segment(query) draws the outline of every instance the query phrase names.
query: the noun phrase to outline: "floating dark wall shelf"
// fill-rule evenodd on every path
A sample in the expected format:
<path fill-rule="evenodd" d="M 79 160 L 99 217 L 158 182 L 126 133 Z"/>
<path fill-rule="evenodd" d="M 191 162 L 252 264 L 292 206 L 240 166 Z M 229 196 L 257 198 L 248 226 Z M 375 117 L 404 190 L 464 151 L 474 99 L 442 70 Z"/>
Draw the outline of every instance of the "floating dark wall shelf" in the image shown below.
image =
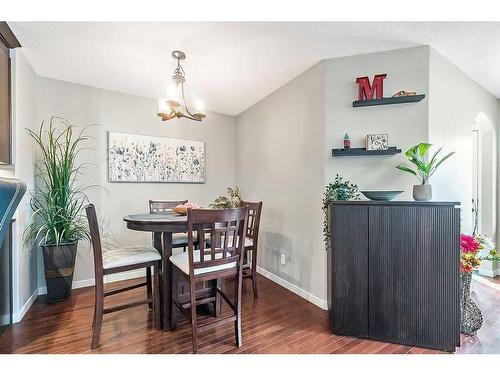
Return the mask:
<path fill-rule="evenodd" d="M 340 149 L 332 149 L 332 157 L 343 156 L 360 156 L 383 155 L 395 155 L 401 153 L 401 150 L 396 147 L 390 147 L 386 150 L 366 150 L 366 148 L 351 148 L 347 150 L 342 148 Z"/>
<path fill-rule="evenodd" d="M 393 104 L 404 103 L 419 102 L 425 98 L 425 94 L 421 94 L 419 95 L 407 96 L 391 97 L 379 99 L 365 100 L 358 100 L 353 102 L 353 107 L 375 106 L 380 105 L 388 105 Z"/>

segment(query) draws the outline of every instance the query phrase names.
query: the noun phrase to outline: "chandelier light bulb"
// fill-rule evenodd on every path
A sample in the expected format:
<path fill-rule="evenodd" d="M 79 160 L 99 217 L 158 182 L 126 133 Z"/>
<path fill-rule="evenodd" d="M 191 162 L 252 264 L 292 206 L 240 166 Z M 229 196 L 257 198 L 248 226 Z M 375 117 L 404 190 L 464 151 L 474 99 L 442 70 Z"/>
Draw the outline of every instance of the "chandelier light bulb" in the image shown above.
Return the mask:
<path fill-rule="evenodd" d="M 165 98 L 160 98 L 158 101 L 159 114 L 160 113 L 169 113 L 171 112 L 171 108 L 170 107 L 167 103 L 167 99 Z"/>
<path fill-rule="evenodd" d="M 206 117 L 206 111 L 204 102 L 200 99 L 196 99 L 195 102 L 194 111 L 194 115 L 198 116 L 199 117 Z"/>
<path fill-rule="evenodd" d="M 174 108 L 179 106 L 180 104 L 180 99 L 181 95 L 180 90 L 180 86 L 174 83 L 172 83 L 168 85 L 167 90 L 167 103 L 170 107 Z"/>

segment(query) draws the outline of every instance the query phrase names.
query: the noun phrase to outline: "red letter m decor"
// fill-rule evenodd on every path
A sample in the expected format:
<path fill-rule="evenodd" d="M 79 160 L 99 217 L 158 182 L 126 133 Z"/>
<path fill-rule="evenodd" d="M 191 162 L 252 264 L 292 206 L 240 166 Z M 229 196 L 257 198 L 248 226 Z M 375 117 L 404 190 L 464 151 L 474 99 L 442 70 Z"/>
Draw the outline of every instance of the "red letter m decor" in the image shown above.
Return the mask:
<path fill-rule="evenodd" d="M 370 85 L 369 77 L 360 77 L 355 80 L 358 85 L 358 96 L 359 100 L 369 100 L 374 99 L 374 94 L 376 90 L 376 99 L 380 99 L 383 98 L 383 80 L 386 78 L 387 74 L 379 74 L 374 76 L 373 85 Z"/>

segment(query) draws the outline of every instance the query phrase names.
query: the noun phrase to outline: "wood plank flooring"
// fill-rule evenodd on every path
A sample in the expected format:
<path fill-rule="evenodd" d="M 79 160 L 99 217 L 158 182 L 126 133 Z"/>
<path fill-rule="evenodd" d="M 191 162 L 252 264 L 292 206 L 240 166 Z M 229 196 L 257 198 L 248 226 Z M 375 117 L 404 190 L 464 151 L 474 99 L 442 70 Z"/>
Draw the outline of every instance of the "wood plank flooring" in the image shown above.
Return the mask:
<path fill-rule="evenodd" d="M 74 290 L 70 300 L 56 305 L 45 305 L 43 296 L 39 297 L 22 321 L 10 327 L 0 339 L 0 353 L 191 353 L 191 330 L 186 321 L 180 321 L 176 332 L 165 332 L 154 330 L 152 322 L 152 315 L 145 305 L 105 316 L 99 348 L 90 351 L 91 331 L 91 322 L 93 310 L 93 287 Z M 200 337 L 200 353 L 313 353 L 336 354 L 375 353 L 380 354 L 399 353 L 417 354 L 442 352 L 408 346 L 334 335 L 328 331 L 328 313 L 269 280 L 259 275 L 260 298 L 254 301 L 250 283 L 245 281 L 243 301 L 243 348 L 235 348 L 232 324 L 205 332 Z M 456 353 L 500 353 L 500 292 L 474 281 L 474 296 L 483 310 L 485 322 L 483 327 L 475 338 L 462 337 L 463 344 Z M 127 294 L 109 298 L 109 304 L 124 302 L 127 297 L 134 298 L 146 293 L 141 290 L 134 290 Z M 124 285 L 129 282 L 108 284 L 108 288 Z"/>

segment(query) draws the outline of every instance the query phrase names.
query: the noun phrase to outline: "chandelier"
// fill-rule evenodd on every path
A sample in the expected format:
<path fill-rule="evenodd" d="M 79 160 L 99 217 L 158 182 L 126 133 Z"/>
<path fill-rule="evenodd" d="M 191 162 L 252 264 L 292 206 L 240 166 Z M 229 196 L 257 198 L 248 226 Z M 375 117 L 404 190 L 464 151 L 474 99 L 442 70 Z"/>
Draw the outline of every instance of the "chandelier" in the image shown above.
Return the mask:
<path fill-rule="evenodd" d="M 204 103 L 200 100 L 195 100 L 195 103 L 193 113 L 190 112 L 185 100 L 184 90 L 185 74 L 180 62 L 186 58 L 186 55 L 181 51 L 172 51 L 172 57 L 177 60 L 177 66 L 172 77 L 173 83 L 167 87 L 167 97 L 159 99 L 159 113 L 157 114 L 164 122 L 174 118 L 187 118 L 196 121 L 202 121 L 206 116 Z"/>

